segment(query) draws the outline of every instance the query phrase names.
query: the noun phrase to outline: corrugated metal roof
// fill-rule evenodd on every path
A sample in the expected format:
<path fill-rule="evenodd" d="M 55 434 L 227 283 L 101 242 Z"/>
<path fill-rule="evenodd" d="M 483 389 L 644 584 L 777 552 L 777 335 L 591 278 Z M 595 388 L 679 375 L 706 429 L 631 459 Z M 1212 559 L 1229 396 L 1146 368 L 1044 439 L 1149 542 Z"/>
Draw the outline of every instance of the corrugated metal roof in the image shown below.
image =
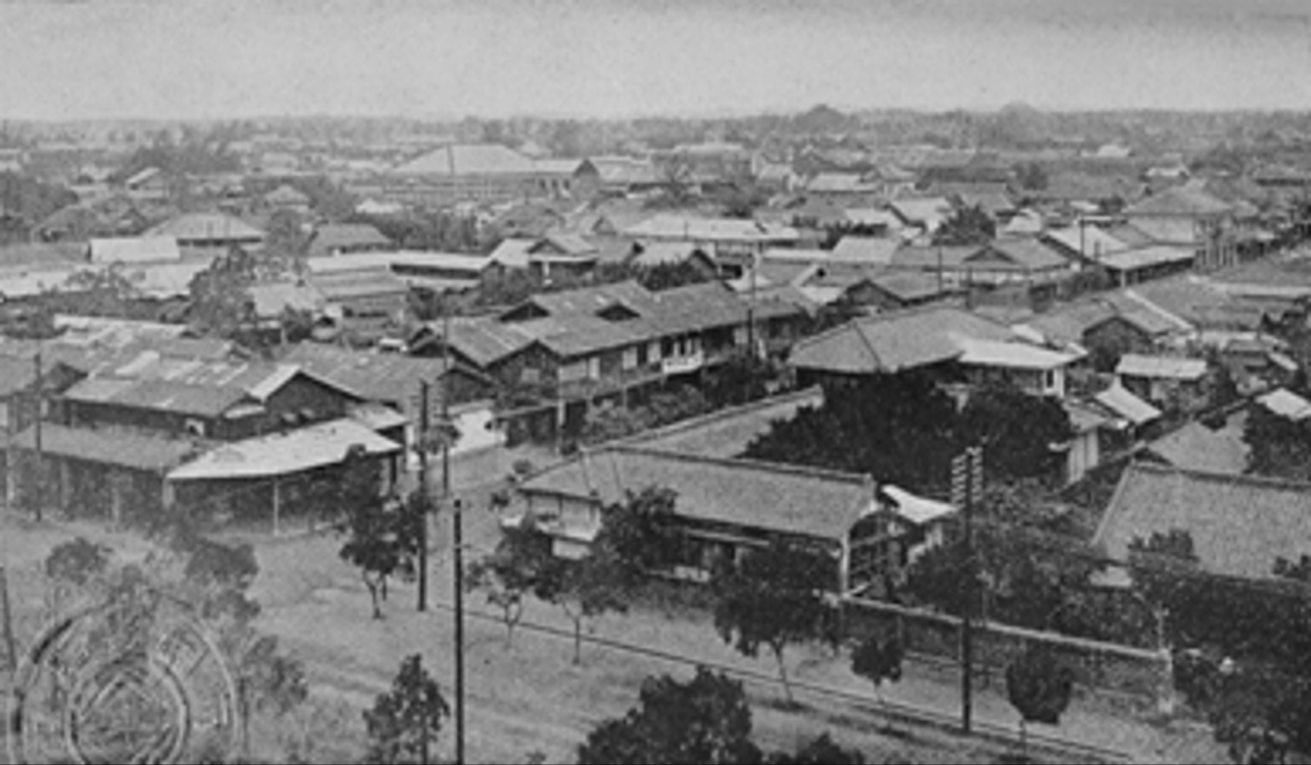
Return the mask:
<path fill-rule="evenodd" d="M 172 481 L 260 478 L 292 474 L 340 463 L 352 447 L 361 447 L 370 455 L 393 453 L 402 450 L 400 445 L 379 435 L 366 425 L 350 418 L 346 418 L 259 438 L 224 444 L 173 470 L 166 476 Z"/>
<path fill-rule="evenodd" d="M 195 445 L 190 441 L 151 436 L 124 430 L 73 428 L 47 422 L 42 424 L 42 450 L 46 453 L 93 463 L 107 464 L 149 471 L 163 471 L 178 464 L 195 451 Z M 12 444 L 26 450 L 35 450 L 35 428 L 30 428 L 14 437 Z"/>
<path fill-rule="evenodd" d="M 1139 398 L 1131 392 L 1116 383 L 1109 388 L 1094 395 L 1095 401 L 1136 425 L 1142 425 L 1157 419 L 1162 415 L 1161 411 L 1151 404 Z"/>
<path fill-rule="evenodd" d="M 1158 379 L 1170 379 L 1193 380 L 1199 379 L 1205 375 L 1207 370 L 1207 362 L 1203 359 L 1173 357 L 1151 356 L 1136 354 L 1123 354 L 1115 370 L 1117 375 Z"/>

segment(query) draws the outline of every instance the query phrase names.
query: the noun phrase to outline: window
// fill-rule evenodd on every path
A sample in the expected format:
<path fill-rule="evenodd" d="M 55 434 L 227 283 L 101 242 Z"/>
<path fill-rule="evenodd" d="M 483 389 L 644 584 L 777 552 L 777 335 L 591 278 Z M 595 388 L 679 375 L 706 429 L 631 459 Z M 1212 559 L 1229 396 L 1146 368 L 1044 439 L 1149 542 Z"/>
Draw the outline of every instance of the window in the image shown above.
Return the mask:
<path fill-rule="evenodd" d="M 9 414 L 9 405 L 6 403 L 0 403 L 0 431 L 7 431 L 10 419 Z"/>
<path fill-rule="evenodd" d="M 662 351 L 663 341 L 653 341 L 650 345 L 649 358 L 651 362 L 659 362 L 662 358 Z"/>
<path fill-rule="evenodd" d="M 588 367 L 587 362 L 583 361 L 560 366 L 558 373 L 558 379 L 562 382 L 570 382 L 584 379 L 588 373 Z"/>
<path fill-rule="evenodd" d="M 635 349 L 636 361 L 637 365 L 643 366 L 649 363 L 649 359 L 648 346 L 644 344 Z"/>
<path fill-rule="evenodd" d="M 205 422 L 199 419 L 187 418 L 184 422 L 184 428 L 188 434 L 204 438 L 206 434 Z"/>
<path fill-rule="evenodd" d="M 623 370 L 630 370 L 638 366 L 638 349 L 634 348 L 623 349 L 622 356 L 621 366 Z"/>
<path fill-rule="evenodd" d="M 593 357 L 587 360 L 587 378 L 595 380 L 601 378 L 601 361 L 599 357 Z"/>
<path fill-rule="evenodd" d="M 1055 370 L 1047 370 L 1044 374 L 1043 383 L 1044 389 L 1049 390 L 1056 388 L 1056 380 L 1057 378 Z"/>

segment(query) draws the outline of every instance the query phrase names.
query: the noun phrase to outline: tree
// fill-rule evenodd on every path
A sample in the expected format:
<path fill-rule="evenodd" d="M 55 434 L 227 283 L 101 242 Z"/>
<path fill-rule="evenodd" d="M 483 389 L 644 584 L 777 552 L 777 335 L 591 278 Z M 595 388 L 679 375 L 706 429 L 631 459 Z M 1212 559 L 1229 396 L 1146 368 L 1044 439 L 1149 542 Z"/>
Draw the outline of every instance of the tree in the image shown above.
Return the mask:
<path fill-rule="evenodd" d="M 483 591 L 489 604 L 500 608 L 506 629 L 506 648 L 511 647 L 514 628 L 522 617 L 524 596 L 532 591 L 543 570 L 550 565 L 552 556 L 549 538 L 531 529 L 506 528 L 502 530 L 502 538 L 493 552 L 482 559 L 471 563 L 466 581 L 466 589 Z"/>
<path fill-rule="evenodd" d="M 996 238 L 996 225 L 992 218 L 978 206 L 960 208 L 947 218 L 933 234 L 933 244 L 945 246 L 963 246 L 986 245 Z"/>
<path fill-rule="evenodd" d="M 420 654 L 413 654 L 403 660 L 390 692 L 376 696 L 373 708 L 363 713 L 370 742 L 367 762 L 383 764 L 428 761 L 427 753 L 440 734 L 443 719 L 450 716 L 451 710 L 441 693 L 439 686 L 422 665 Z"/>
<path fill-rule="evenodd" d="M 770 648 L 775 657 L 788 700 L 793 701 L 784 658 L 787 645 L 827 637 L 829 610 L 823 595 L 836 584 L 836 570 L 834 562 L 822 553 L 786 542 L 774 541 L 768 547 L 747 552 L 739 564 L 727 564 L 713 574 L 712 587 L 715 596 L 714 624 L 722 639 L 745 656 L 756 658 L 762 645 Z"/>
<path fill-rule="evenodd" d="M 1262 406 L 1251 407 L 1244 425 L 1243 439 L 1249 448 L 1248 467 L 1250 472 L 1260 475 L 1291 480 L 1311 480 L 1311 425 L 1306 420 L 1295 421 L 1274 413 Z"/>
<path fill-rule="evenodd" d="M 716 408 L 736 404 L 743 404 L 763 398 L 769 394 L 767 382 L 776 376 L 776 371 L 769 362 L 761 359 L 754 353 L 739 353 L 731 357 L 709 373 L 706 387 L 706 397 Z"/>
<path fill-rule="evenodd" d="M 851 668 L 854 673 L 871 681 L 874 686 L 880 706 L 885 704 L 882 694 L 882 685 L 885 681 L 896 682 L 901 679 L 904 650 L 898 638 L 884 638 L 871 634 L 861 641 L 853 652 Z"/>
<path fill-rule="evenodd" d="M 423 517 L 416 502 L 379 497 L 371 501 L 348 508 L 346 527 L 347 538 L 339 552 L 339 557 L 360 569 L 362 578 L 370 594 L 374 619 L 381 619 L 380 597 L 385 597 L 386 584 L 390 577 L 398 576 L 407 581 L 413 580 L 417 573 L 416 560 L 421 542 Z"/>
<path fill-rule="evenodd" d="M 983 445 L 985 467 L 991 475 L 1007 479 L 1040 477 L 1049 478 L 1060 474 L 1073 433 L 1068 414 L 1058 398 L 1032 396 L 1012 386 L 988 386 L 972 393 L 961 414 L 961 430 L 964 441 Z"/>
<path fill-rule="evenodd" d="M 770 755 L 766 761 L 769 765 L 864 765 L 866 760 L 863 754 L 857 750 L 846 749 L 835 743 L 827 732 L 806 743 L 794 753 L 778 752 Z"/>
<path fill-rule="evenodd" d="M 603 549 L 616 563 L 616 571 L 625 587 L 636 586 L 647 574 L 666 568 L 676 555 L 682 538 L 675 526 L 675 507 L 677 495 L 673 490 L 649 485 L 638 492 L 627 491 L 624 501 L 607 506 L 602 511 L 602 526 L 594 544 Z"/>
<path fill-rule="evenodd" d="M 619 406 L 612 406 L 588 411 L 579 438 L 582 445 L 595 445 L 622 438 L 644 431 L 651 427 L 651 412 L 644 408 L 630 408 Z"/>
<path fill-rule="evenodd" d="M 809 466 L 878 476 L 880 480 L 922 492 L 947 489 L 951 460 L 960 450 L 956 404 L 927 377 L 911 373 L 891 375 L 876 375 L 858 382 L 826 386 L 824 402 L 820 407 L 803 407 L 790 419 L 776 422 L 747 446 L 746 458 Z"/>
<path fill-rule="evenodd" d="M 698 666 L 695 678 L 683 684 L 667 675 L 644 680 L 637 705 L 621 718 L 605 720 L 589 733 L 585 742 L 579 747 L 578 762 L 582 765 L 598 765 L 602 763 L 631 763 L 637 765 L 671 765 L 685 763 L 733 765 L 762 762 L 761 752 L 750 739 L 752 725 L 751 714 L 741 682 Z"/>
<path fill-rule="evenodd" d="M 1072 699 L 1074 680 L 1074 672 L 1048 650 L 1034 647 L 1025 651 L 1007 668 L 1006 677 L 1008 699 L 1021 716 L 1020 726 L 1021 746 L 1027 750 L 1026 726 L 1030 723 L 1056 725 Z"/>
<path fill-rule="evenodd" d="M 580 560 L 568 561 L 552 557 L 535 578 L 534 593 L 537 597 L 560 607 L 572 622 L 574 627 L 574 645 L 573 664 L 581 663 L 582 628 L 585 621 L 608 612 L 626 613 L 628 608 L 624 585 L 629 578 L 622 563 L 603 545 L 594 545 L 588 554 Z"/>
<path fill-rule="evenodd" d="M 710 280 L 705 273 L 693 263 L 687 260 L 675 263 L 662 263 L 637 269 L 636 279 L 643 287 L 650 291 L 657 292 L 695 284 L 705 283 Z"/>

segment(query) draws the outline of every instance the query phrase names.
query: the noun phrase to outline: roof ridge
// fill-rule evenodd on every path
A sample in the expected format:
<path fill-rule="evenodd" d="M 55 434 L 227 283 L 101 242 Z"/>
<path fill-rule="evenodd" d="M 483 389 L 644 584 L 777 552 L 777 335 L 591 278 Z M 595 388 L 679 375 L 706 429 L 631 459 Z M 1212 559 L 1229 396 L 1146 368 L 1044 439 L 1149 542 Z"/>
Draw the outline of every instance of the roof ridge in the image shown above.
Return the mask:
<path fill-rule="evenodd" d="M 728 467 L 735 467 L 770 471 L 815 478 L 827 478 L 855 484 L 864 485 L 872 476 L 866 473 L 853 473 L 822 468 L 746 458 L 729 458 L 689 454 L 672 450 L 666 450 L 638 444 L 618 443 L 611 442 L 600 447 L 592 452 L 615 451 L 657 457 L 684 462 L 710 463 Z"/>
<path fill-rule="evenodd" d="M 1130 463 L 1128 470 L 1152 472 L 1160 474 L 1172 474 L 1197 480 L 1217 483 L 1242 484 L 1311 493 L 1311 482 L 1299 481 L 1275 477 L 1250 474 L 1226 474 L 1159 464 L 1145 461 L 1135 461 Z"/>

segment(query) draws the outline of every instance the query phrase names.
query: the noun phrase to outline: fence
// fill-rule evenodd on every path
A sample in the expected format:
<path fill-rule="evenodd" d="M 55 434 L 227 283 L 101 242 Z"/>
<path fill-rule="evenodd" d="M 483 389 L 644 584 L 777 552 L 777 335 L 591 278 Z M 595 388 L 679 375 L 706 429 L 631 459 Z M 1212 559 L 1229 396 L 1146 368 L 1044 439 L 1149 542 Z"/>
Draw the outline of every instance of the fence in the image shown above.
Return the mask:
<path fill-rule="evenodd" d="M 981 688 L 994 684 L 1004 688 L 1004 674 L 1010 663 L 1032 645 L 1043 645 L 1074 670 L 1076 678 L 1076 695 L 1084 704 L 1143 715 L 1172 714 L 1174 703 L 1173 668 L 1169 651 L 1143 649 L 993 623 L 976 621 L 973 640 L 974 675 Z M 854 637 L 876 632 L 898 634 L 909 656 L 958 674 L 961 620 L 954 616 L 859 598 L 844 598 L 842 605 L 844 634 Z"/>

